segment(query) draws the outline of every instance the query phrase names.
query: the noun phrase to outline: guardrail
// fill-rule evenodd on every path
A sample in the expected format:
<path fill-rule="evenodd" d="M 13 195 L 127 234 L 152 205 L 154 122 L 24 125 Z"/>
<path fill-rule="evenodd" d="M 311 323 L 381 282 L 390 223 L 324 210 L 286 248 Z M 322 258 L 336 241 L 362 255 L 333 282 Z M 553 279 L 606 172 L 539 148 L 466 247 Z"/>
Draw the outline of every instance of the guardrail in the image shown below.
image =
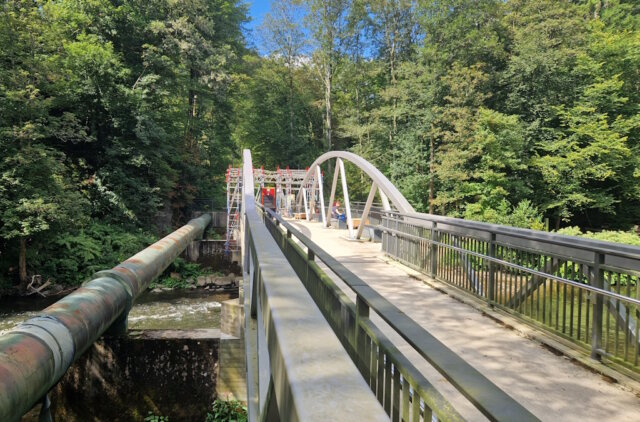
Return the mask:
<path fill-rule="evenodd" d="M 371 310 L 376 313 L 447 379 L 490 420 L 538 420 L 530 412 L 440 342 L 428 332 L 378 293 L 280 216 L 269 210 L 264 210 L 264 221 L 267 227 L 351 357 L 389 416 L 395 421 L 431 421 L 434 414 L 438 420 L 458 420 L 462 419 L 453 407 L 394 345 L 369 318 Z M 317 264 L 316 259 L 320 260 L 346 284 L 357 296 L 355 305 Z M 294 241 L 293 236 L 307 248 L 306 252 Z"/>
<path fill-rule="evenodd" d="M 581 348 L 590 352 L 594 359 L 605 359 L 639 371 L 640 285 L 640 248 L 607 242 L 418 213 L 409 214 L 381 212 L 378 228 L 383 231 L 382 248 L 386 254 L 436 279 L 470 292 L 496 306 L 566 339 Z"/>
<path fill-rule="evenodd" d="M 249 420 L 318 421 L 380 421 L 389 420 L 382 407 L 376 400 L 353 363 L 308 293 L 259 216 L 254 200 L 251 154 L 245 149 L 243 166 L 242 247 L 245 281 L 243 289 L 245 312 L 245 336 L 247 355 L 247 381 Z"/>
<path fill-rule="evenodd" d="M 109 329 L 118 334 L 126 333 L 128 311 L 135 300 L 193 240 L 201 236 L 211 219 L 210 214 L 204 214 L 110 270 L 98 272 L 80 288 L 44 310 L 36 317 L 27 320 L 11 331 L 0 337 L 0 421 L 16 421 L 40 400 L 44 402 L 42 417 L 48 409 L 46 394 L 56 384 L 72 363 L 99 337 Z"/>

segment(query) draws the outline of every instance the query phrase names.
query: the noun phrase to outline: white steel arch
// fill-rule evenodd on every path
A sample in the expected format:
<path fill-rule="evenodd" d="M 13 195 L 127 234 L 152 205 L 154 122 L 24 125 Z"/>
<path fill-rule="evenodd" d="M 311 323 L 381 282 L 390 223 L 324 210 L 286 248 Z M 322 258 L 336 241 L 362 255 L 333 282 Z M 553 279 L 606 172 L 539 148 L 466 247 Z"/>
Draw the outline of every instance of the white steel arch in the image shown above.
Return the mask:
<path fill-rule="evenodd" d="M 386 209 L 390 209 L 389 199 L 400 213 L 414 213 L 415 210 L 398 189 L 372 164 L 365 159 L 353 153 L 345 151 L 330 151 L 317 158 L 309 168 L 300 186 L 305 186 L 311 183 L 311 179 L 314 178 L 314 185 L 320 177 L 316 175 L 321 164 L 335 158 L 337 162 L 335 167 L 331 192 L 328 207 L 327 214 L 330 215 L 330 208 L 334 200 L 338 177 L 339 173 L 341 177 L 343 192 L 345 199 L 345 208 L 350 237 L 354 237 L 348 194 L 347 185 L 344 169 L 343 159 L 349 161 L 361 170 L 371 178 L 372 184 L 363 214 L 363 222 L 366 218 L 370 210 L 376 191 L 379 191 L 383 204 Z M 303 189 L 298 192 L 298 203 L 307 198 Z M 359 224 L 358 231 L 355 237 L 360 238 L 364 224 Z M 328 226 L 328 221 L 325 220 L 323 211 L 323 223 Z M 322 189 L 319 194 L 322 195 Z"/>

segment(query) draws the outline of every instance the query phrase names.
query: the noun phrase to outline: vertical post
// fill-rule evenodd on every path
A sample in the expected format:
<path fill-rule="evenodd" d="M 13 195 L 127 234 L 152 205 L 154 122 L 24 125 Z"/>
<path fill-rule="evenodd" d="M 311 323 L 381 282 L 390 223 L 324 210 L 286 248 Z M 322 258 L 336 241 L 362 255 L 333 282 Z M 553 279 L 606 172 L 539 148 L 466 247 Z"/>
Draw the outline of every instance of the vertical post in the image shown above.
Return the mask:
<path fill-rule="evenodd" d="M 250 280 L 250 289 L 251 293 L 250 304 L 249 309 L 251 318 L 256 319 L 258 311 L 258 305 L 259 303 L 257 298 L 258 292 L 258 285 L 260 277 L 260 269 L 258 265 L 254 262 L 254 258 L 255 257 L 251 256 L 249 261 L 251 266 Z M 252 256 L 251 250 L 248 253 Z"/>
<path fill-rule="evenodd" d="M 347 184 L 346 176 L 344 168 L 344 162 L 339 158 L 337 159 L 340 170 L 340 173 L 343 191 L 345 206 L 345 211 L 347 220 L 347 224 L 349 233 L 349 238 L 353 238 L 354 233 L 353 232 L 353 222 L 351 216 L 351 212 Z"/>
<path fill-rule="evenodd" d="M 375 195 L 377 188 L 377 183 L 373 182 L 362 214 L 356 237 L 358 240 L 361 237 L 364 227 L 367 218 L 371 208 Z"/>
<path fill-rule="evenodd" d="M 309 209 L 310 209 L 308 218 L 306 218 L 310 221 L 313 217 L 315 214 L 315 207 L 316 203 L 315 194 L 317 188 L 318 182 L 319 179 L 314 175 L 313 176 L 312 175 L 313 179 L 312 187 L 310 193 Z M 313 174 L 314 172 L 314 168 L 310 169 L 310 173 Z"/>
<path fill-rule="evenodd" d="M 388 198 L 384 192 L 383 193 L 382 189 L 379 189 L 379 194 L 381 198 L 382 203 L 384 211 L 390 211 L 391 209 L 390 204 Z"/>
<path fill-rule="evenodd" d="M 243 225 L 243 237 L 242 242 L 243 240 L 243 246 L 242 251 L 244 256 L 243 259 L 243 267 L 245 270 L 246 274 L 250 274 L 250 269 L 249 265 L 250 260 L 249 255 L 250 254 L 249 243 L 248 218 L 244 212 L 244 205 L 243 208 L 242 217 Z"/>
<path fill-rule="evenodd" d="M 490 306 L 494 307 L 495 297 L 495 264 L 493 261 L 489 261 L 489 268 L 488 291 L 488 302 Z M 491 233 L 491 239 L 489 243 L 489 249 L 488 253 L 491 258 L 495 258 L 495 243 L 496 237 L 495 233 Z"/>
<path fill-rule="evenodd" d="M 595 300 L 592 300 L 593 312 L 592 337 L 592 342 L 591 358 L 597 360 L 601 360 L 600 350 L 602 349 L 602 336 L 603 314 L 604 301 L 602 294 L 596 293 L 590 293 L 593 295 L 595 294 Z M 601 264 L 604 263 L 604 255 L 596 252 L 593 266 L 590 266 L 590 273 L 589 277 L 592 286 L 600 289 L 604 289 L 604 281 L 603 272 L 601 269 Z"/>
<path fill-rule="evenodd" d="M 431 231 L 431 237 L 432 241 L 430 247 L 430 265 L 431 263 L 430 275 L 432 279 L 435 279 L 437 275 L 437 262 L 438 246 L 435 242 L 439 242 L 439 233 L 437 229 L 437 223 L 433 221 Z"/>
<path fill-rule="evenodd" d="M 327 226 L 326 225 L 326 219 L 325 208 L 323 193 L 323 183 L 322 172 L 320 167 L 319 164 L 316 168 L 318 184 L 318 189 L 320 204 L 321 215 L 323 227 Z"/>
<path fill-rule="evenodd" d="M 302 188 L 302 195 L 304 204 L 304 208 L 307 221 L 309 221 L 310 217 L 309 207 L 308 206 L 307 199 L 307 195 L 306 188 Z"/>
<path fill-rule="evenodd" d="M 334 202 L 339 172 L 338 166 L 336 165 L 333 176 L 332 186 L 330 194 L 329 205 L 328 203 L 327 213 L 329 217 L 326 222 L 326 223 L 325 227 L 329 227 L 330 223 L 330 219 L 332 214 L 332 207 Z"/>
<path fill-rule="evenodd" d="M 363 301 L 359 295 L 356 297 L 356 318 L 354 330 L 354 345 L 356 350 L 357 360 L 357 364 L 360 368 L 362 373 L 368 373 L 365 362 L 365 338 L 364 331 L 360 329 L 361 321 L 369 318 L 369 306 Z"/>
<path fill-rule="evenodd" d="M 315 253 L 309 248 L 307 248 L 307 259 L 305 263 L 305 279 L 303 280 L 303 284 L 308 288 L 309 293 L 313 296 L 312 292 L 320 287 L 317 285 L 311 285 L 311 278 L 310 276 L 311 272 L 310 263 L 315 260 Z M 319 298 L 318 296 L 318 300 L 320 300 Z"/>

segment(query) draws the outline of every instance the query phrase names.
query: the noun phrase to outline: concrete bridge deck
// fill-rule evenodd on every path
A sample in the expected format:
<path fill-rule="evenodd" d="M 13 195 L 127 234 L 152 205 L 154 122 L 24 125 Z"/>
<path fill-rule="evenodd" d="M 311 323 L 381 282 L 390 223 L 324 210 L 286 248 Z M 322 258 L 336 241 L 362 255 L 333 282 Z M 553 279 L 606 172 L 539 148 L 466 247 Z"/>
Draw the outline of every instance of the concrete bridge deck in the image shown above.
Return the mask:
<path fill-rule="evenodd" d="M 323 229 L 320 223 L 291 220 L 293 224 L 317 244 L 330 253 L 351 271 L 377 290 L 404 312 L 538 417 L 547 421 L 600 421 L 604 420 L 637 421 L 640 416 L 640 399 L 634 391 L 622 385 L 613 383 L 596 373 L 552 352 L 538 343 L 500 324 L 473 307 L 457 300 L 411 275 L 413 270 L 398 264 L 390 264 L 381 251 L 380 244 L 355 242 L 346 239 L 344 230 Z M 487 420 L 434 369 L 380 319 L 372 314 L 372 319 L 398 347 L 454 405 L 467 420 Z M 319 262 L 319 264 L 350 297 L 355 300 L 351 290 Z"/>

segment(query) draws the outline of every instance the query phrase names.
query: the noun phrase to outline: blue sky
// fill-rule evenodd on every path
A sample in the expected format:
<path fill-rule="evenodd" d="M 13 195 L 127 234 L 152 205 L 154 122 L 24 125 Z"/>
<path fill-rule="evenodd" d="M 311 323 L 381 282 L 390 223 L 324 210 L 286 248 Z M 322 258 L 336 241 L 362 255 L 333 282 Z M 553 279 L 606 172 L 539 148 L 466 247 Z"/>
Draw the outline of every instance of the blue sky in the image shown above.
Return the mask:
<path fill-rule="evenodd" d="M 248 24 L 248 28 L 253 29 L 259 26 L 265 13 L 269 11 L 271 2 L 270 0 L 254 0 L 252 1 L 247 1 L 250 7 L 249 12 L 252 21 Z"/>
<path fill-rule="evenodd" d="M 255 35 L 256 30 L 260 25 L 264 16 L 270 9 L 271 0 L 245 0 L 249 5 L 249 14 L 251 21 L 245 26 L 249 33 L 247 34 L 249 43 L 255 45 L 260 53 L 264 54 L 260 45 L 260 44 L 256 38 Z"/>

